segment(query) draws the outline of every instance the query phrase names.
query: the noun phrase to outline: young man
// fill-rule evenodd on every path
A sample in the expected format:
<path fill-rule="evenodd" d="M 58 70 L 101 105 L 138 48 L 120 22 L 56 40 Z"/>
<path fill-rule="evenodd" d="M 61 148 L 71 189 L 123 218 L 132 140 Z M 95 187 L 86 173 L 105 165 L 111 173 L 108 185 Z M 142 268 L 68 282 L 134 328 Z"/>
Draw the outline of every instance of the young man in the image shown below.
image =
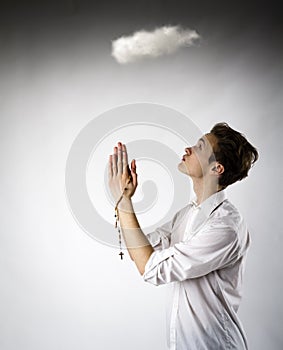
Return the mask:
<path fill-rule="evenodd" d="M 143 233 L 135 215 L 131 199 L 137 187 L 136 163 L 133 159 L 129 170 L 126 147 L 119 142 L 113 153 L 109 158 L 109 186 L 115 201 L 124 193 L 118 207 L 121 226 L 125 243 L 131 257 L 145 281 L 157 285 L 170 283 L 173 287 L 172 302 L 169 306 L 168 321 L 168 345 L 171 350 L 224 350 L 228 349 L 243 350 L 247 349 L 247 341 L 237 313 L 241 297 L 243 275 L 247 251 L 250 244 L 250 237 L 243 219 L 238 211 L 226 198 L 224 189 L 233 183 L 246 177 L 251 166 L 258 158 L 257 151 L 242 134 L 234 130 L 225 123 L 217 123 L 209 133 L 200 138 L 195 146 L 187 148 L 178 169 L 192 179 L 196 198 L 177 213 L 171 221 L 147 235 Z"/>

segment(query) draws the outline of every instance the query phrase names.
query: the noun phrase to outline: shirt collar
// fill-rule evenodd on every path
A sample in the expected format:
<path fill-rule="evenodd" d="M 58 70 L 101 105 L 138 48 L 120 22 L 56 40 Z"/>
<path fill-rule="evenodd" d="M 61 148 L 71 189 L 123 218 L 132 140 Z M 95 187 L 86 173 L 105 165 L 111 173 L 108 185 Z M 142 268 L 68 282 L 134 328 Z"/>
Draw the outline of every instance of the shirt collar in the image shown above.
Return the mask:
<path fill-rule="evenodd" d="M 214 209 L 223 202 L 227 198 L 225 190 L 222 190 L 213 194 L 200 204 L 198 206 L 196 199 L 197 198 L 192 199 L 188 204 L 197 209 L 201 209 L 206 215 L 207 216 L 209 216 Z"/>
<path fill-rule="evenodd" d="M 196 198 L 191 201 L 189 203 L 193 208 L 198 209 L 198 214 L 197 212 L 196 217 L 193 223 L 193 231 L 197 231 L 206 221 L 212 212 L 227 198 L 226 196 L 226 192 L 223 190 L 220 191 L 215 193 L 209 197 L 199 205 L 197 205 L 196 200 Z"/>

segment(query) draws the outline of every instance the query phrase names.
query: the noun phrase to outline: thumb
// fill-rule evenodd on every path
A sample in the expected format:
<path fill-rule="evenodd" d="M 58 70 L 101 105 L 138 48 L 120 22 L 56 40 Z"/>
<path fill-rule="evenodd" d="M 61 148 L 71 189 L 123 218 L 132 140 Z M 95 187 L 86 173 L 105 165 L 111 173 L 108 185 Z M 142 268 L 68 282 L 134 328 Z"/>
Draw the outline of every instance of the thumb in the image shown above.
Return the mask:
<path fill-rule="evenodd" d="M 131 162 L 131 174 L 133 181 L 133 185 L 136 186 L 137 186 L 137 176 L 138 176 L 136 172 L 136 162 L 134 158 Z"/>

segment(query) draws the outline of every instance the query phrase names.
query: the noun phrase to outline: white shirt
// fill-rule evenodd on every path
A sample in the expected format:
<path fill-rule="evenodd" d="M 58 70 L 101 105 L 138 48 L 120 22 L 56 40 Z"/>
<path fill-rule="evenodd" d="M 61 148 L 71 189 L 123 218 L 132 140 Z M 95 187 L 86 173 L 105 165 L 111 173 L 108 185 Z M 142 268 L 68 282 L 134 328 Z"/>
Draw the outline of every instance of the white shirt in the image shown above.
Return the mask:
<path fill-rule="evenodd" d="M 198 205 L 197 204 L 194 200 L 190 202 L 191 208 L 188 212 L 187 217 L 186 216 L 187 223 L 185 228 L 185 232 L 183 238 L 183 240 L 185 240 L 189 239 L 192 235 L 193 233 L 191 232 L 194 221 L 201 207 L 202 206 Z"/>
<path fill-rule="evenodd" d="M 154 248 L 154 251 L 147 262 L 143 276 L 144 280 L 155 285 L 171 283 L 173 288 L 171 302 L 169 306 L 167 321 L 168 326 L 167 339 L 169 350 L 225 350 L 223 349 L 247 350 L 247 341 L 237 313 L 241 297 L 242 282 L 247 250 L 250 244 L 250 239 L 246 225 L 237 209 L 227 200 L 224 191 L 220 191 L 211 196 L 198 206 L 192 202 L 178 212 L 171 221 L 158 228 L 147 236 Z"/>

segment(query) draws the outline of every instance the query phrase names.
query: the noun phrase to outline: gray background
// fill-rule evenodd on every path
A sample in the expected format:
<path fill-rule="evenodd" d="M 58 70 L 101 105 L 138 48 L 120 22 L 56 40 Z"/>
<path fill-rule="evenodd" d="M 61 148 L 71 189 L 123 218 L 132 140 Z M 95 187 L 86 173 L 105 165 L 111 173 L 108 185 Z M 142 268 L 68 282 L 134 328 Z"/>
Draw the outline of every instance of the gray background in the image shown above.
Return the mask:
<path fill-rule="evenodd" d="M 245 217 L 249 225 L 253 243 L 249 256 L 245 278 L 244 295 L 240 310 L 240 315 L 252 350 L 283 349 L 282 330 L 282 226 L 280 218 L 282 189 L 281 183 L 282 159 L 282 27 L 276 3 L 213 1 L 140 1 L 109 2 L 67 1 L 52 2 L 13 1 L 1 2 L 0 15 L 0 109 L 1 174 L 0 299 L 0 348 L 4 350 L 63 349 L 81 350 L 98 349 L 150 349 L 163 350 L 165 346 L 165 318 L 166 287 L 155 287 L 143 283 L 131 261 L 120 262 L 114 249 L 101 245 L 86 235 L 76 223 L 68 208 L 65 196 L 64 181 L 66 160 L 72 143 L 79 131 L 94 117 L 115 106 L 142 101 L 167 105 L 189 116 L 200 129 L 206 132 L 218 121 L 225 121 L 248 136 L 249 140 L 258 147 L 260 159 L 246 180 L 232 186 L 228 193 Z M 139 29 L 150 29 L 167 24 L 178 24 L 197 30 L 203 38 L 200 46 L 182 50 L 174 55 L 123 66 L 119 65 L 111 56 L 111 40 Z"/>

